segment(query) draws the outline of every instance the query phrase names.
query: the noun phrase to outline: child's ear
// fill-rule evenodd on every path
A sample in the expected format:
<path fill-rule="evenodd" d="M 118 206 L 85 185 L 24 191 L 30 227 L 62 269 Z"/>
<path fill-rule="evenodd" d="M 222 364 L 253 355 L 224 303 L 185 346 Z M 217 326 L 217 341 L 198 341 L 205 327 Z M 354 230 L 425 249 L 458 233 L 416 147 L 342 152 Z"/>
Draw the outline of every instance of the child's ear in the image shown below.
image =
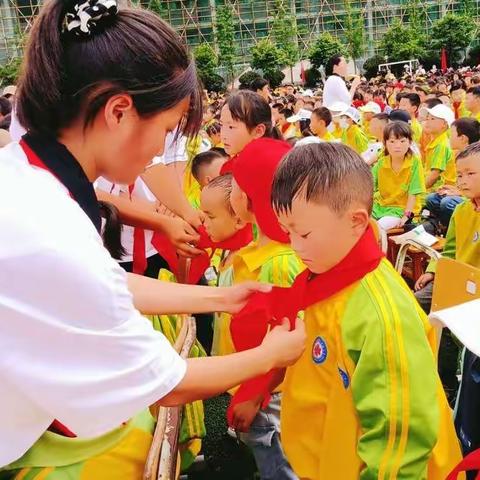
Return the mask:
<path fill-rule="evenodd" d="M 212 181 L 212 177 L 207 175 L 205 178 L 205 185 L 207 185 Z"/>
<path fill-rule="evenodd" d="M 265 124 L 258 124 L 254 129 L 254 136 L 257 140 L 257 138 L 261 138 L 265 135 L 266 129 L 266 128 Z"/>
<path fill-rule="evenodd" d="M 361 236 L 368 226 L 370 221 L 370 216 L 366 209 L 362 208 L 358 208 L 351 211 L 350 217 L 351 221 L 351 225 L 353 232 L 356 236 Z"/>
<path fill-rule="evenodd" d="M 238 230 L 242 230 L 247 224 L 247 223 L 237 216 L 235 218 L 235 229 Z"/>

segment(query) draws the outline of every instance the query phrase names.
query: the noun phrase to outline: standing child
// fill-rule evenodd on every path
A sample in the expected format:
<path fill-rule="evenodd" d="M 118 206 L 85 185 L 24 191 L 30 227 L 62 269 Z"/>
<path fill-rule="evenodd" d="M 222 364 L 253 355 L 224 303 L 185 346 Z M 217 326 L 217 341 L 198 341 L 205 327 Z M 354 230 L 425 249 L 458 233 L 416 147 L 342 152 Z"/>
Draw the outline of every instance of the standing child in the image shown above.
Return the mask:
<path fill-rule="evenodd" d="M 425 184 L 423 168 L 420 158 L 412 152 L 412 130 L 406 122 L 396 121 L 387 125 L 384 132 L 384 152 L 380 156 L 372 171 L 374 179 L 374 201 L 372 215 L 378 222 L 379 226 L 385 230 L 403 226 L 412 219 L 414 215 L 419 213 L 421 208 L 421 195 L 425 193 Z"/>
<path fill-rule="evenodd" d="M 298 362 L 286 370 L 282 403 L 282 441 L 290 463 L 299 477 L 311 480 L 335 479 L 350 480 L 381 478 L 443 480 L 461 457 L 449 408 L 437 375 L 433 347 L 435 340 L 434 332 L 409 289 L 388 261 L 383 258 L 369 223 L 372 204 L 372 176 L 369 168 L 359 156 L 343 145 L 323 143 L 295 149 L 286 156 L 276 173 L 273 185 L 272 200 L 281 225 L 289 233 L 291 244 L 309 270 L 299 277 L 290 291 L 281 292 L 276 299 L 288 307 L 294 302 L 294 311 L 304 308 L 308 347 Z M 275 298 L 277 290 L 266 298 Z"/>

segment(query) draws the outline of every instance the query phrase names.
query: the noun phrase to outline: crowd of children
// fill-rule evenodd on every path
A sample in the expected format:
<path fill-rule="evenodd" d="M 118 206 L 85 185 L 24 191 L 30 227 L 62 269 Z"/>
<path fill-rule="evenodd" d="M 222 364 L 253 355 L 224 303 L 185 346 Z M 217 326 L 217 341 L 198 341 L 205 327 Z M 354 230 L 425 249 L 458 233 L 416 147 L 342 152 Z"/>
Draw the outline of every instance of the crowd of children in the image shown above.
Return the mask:
<path fill-rule="evenodd" d="M 7 339 L 0 360 L 11 395 L 1 400 L 0 418 L 9 426 L 0 441 L 15 438 L 8 449 L 0 444 L 0 478 L 49 480 L 140 478 L 154 423 L 146 407 L 159 400 L 168 405 L 217 396 L 216 409 L 207 408 L 205 455 L 208 479 L 255 478 L 240 465 L 216 464 L 216 452 L 208 447 L 212 415 L 220 417 L 221 436 L 247 446 L 262 480 L 445 479 L 464 455 L 480 447 L 480 429 L 471 424 L 478 409 L 478 357 L 464 350 L 461 387 L 457 381 L 461 352 L 448 330 L 443 336 L 436 368 L 436 336 L 428 320 L 437 262 L 408 286 L 380 250 L 378 233 L 424 224 L 433 234 L 447 236 L 443 255 L 480 267 L 480 79 L 471 70 L 410 74 L 397 81 L 390 73 L 368 81 L 354 80 L 341 101 L 324 102 L 321 91 L 306 91 L 289 84 L 272 91 L 264 78 L 215 99 L 201 91 L 192 63 L 174 32 L 154 15 L 133 8 L 117 9 L 115 1 L 96 0 L 97 10 L 81 9 L 93 22 L 84 23 L 58 0 L 44 8 L 34 29 L 19 92 L 10 87 L 0 102 L 0 121 L 25 126 L 23 138 L 11 131 L 0 136 L 0 155 L 7 183 L 2 201 L 16 204 L 0 217 L 11 226 L 0 259 L 7 281 L 0 281 L 0 318 L 13 317 L 1 327 Z M 175 312 L 197 313 L 198 341 L 197 358 L 182 362 L 165 341 L 180 321 Z M 95 43 L 107 31 L 122 45 L 135 40 L 127 59 L 113 45 Z M 50 38 L 44 33 L 66 23 L 66 30 L 58 33 L 52 62 L 46 62 Z M 46 292 L 41 300 L 14 287 L 41 281 Z M 73 59 L 95 53 L 106 61 L 99 66 L 85 58 L 82 68 Z M 57 226 L 69 214 L 80 225 L 65 232 Z M 37 345 L 22 332 L 22 320 L 40 338 Z M 40 83 L 47 74 L 56 81 L 50 95 Z M 151 78 L 162 78 L 161 93 L 151 88 Z M 146 48 L 153 60 L 136 64 Z M 189 268 L 182 272 L 180 257 L 190 257 Z M 190 438 L 205 435 L 203 428 L 192 428 Z M 48 302 L 49 296 L 62 299 L 39 308 L 35 302 Z M 115 261 L 99 246 L 99 233 Z M 67 363 L 65 347 L 76 344 Z M 13 248 L 14 234 L 26 243 Z M 82 92 L 67 101 L 63 92 Z M 124 84 L 114 85 L 120 68 Z M 34 184 L 39 201 L 29 199 Z M 103 225 L 96 200 L 103 203 Z M 205 287 L 175 285 L 177 280 Z M 143 146 L 132 152 L 131 139 Z M 75 300 L 80 316 L 68 302 Z M 28 264 L 22 270 L 12 260 Z"/>

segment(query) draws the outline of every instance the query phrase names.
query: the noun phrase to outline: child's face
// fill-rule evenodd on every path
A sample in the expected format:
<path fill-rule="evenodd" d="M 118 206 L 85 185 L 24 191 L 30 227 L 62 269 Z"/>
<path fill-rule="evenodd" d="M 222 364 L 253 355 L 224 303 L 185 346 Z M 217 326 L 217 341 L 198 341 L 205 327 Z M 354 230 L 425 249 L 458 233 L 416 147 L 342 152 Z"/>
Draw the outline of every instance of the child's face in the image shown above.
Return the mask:
<path fill-rule="evenodd" d="M 375 118 L 374 117 L 371 121 L 370 126 L 370 133 L 379 141 L 383 141 L 383 134 L 385 126 L 385 122 Z"/>
<path fill-rule="evenodd" d="M 472 93 L 467 93 L 466 95 L 466 99 L 465 104 L 466 108 L 471 111 L 476 109 L 478 106 L 479 101 L 476 96 Z"/>
<path fill-rule="evenodd" d="M 435 117 L 428 113 L 427 114 L 424 123 L 424 129 L 426 133 L 432 135 L 441 133 L 447 129 L 447 124 L 445 120 Z"/>
<path fill-rule="evenodd" d="M 459 135 L 456 127 L 452 126 L 451 128 L 450 145 L 453 150 L 461 151 L 462 150 L 468 145 L 468 139 L 469 138 L 464 135 Z"/>
<path fill-rule="evenodd" d="M 312 133 L 317 134 L 321 132 L 325 127 L 325 121 L 321 119 L 315 114 L 311 116 L 310 124 L 310 128 L 312 132 Z"/>
<path fill-rule="evenodd" d="M 221 124 L 221 139 L 224 145 L 225 151 L 231 156 L 237 155 L 239 153 L 254 139 L 262 137 L 265 131 L 265 125 L 260 125 L 249 131 L 245 123 L 233 119 L 227 104 L 222 109 L 220 118 Z"/>
<path fill-rule="evenodd" d="M 368 122 L 370 122 L 372 119 L 374 115 L 374 113 L 370 112 L 365 112 L 363 115 L 364 120 Z"/>
<path fill-rule="evenodd" d="M 411 104 L 409 99 L 405 98 L 401 98 L 399 104 L 399 108 L 406 111 L 414 118 L 416 114 L 417 110 L 417 108 Z"/>
<path fill-rule="evenodd" d="M 404 137 L 402 138 L 396 138 L 392 136 L 386 141 L 386 147 L 390 155 L 397 158 L 400 157 L 404 157 L 407 153 L 411 145 L 409 139 Z"/>
<path fill-rule="evenodd" d="M 200 200 L 201 208 L 205 214 L 204 224 L 208 235 L 215 242 L 221 242 L 233 236 L 243 225 L 241 221 L 236 216 L 231 214 L 225 203 L 225 193 L 223 189 L 214 187 L 215 188 L 207 188 L 202 190 Z"/>
<path fill-rule="evenodd" d="M 303 196 L 297 196 L 293 201 L 291 212 L 278 214 L 279 221 L 283 229 L 289 234 L 291 246 L 312 273 L 322 273 L 328 271 L 342 260 L 350 251 L 364 232 L 369 223 L 369 216 L 366 209 L 353 206 L 346 211 L 343 215 L 339 215 L 327 206 L 313 201 L 307 202 Z"/>
<path fill-rule="evenodd" d="M 249 208 L 249 204 L 248 197 L 245 192 L 241 189 L 235 179 L 232 179 L 232 189 L 230 198 L 232 209 L 234 210 L 235 214 L 242 222 L 247 223 L 253 223 L 255 220 L 253 213 Z"/>
<path fill-rule="evenodd" d="M 226 160 L 226 158 L 220 157 L 215 159 L 208 165 L 202 166 L 199 172 L 198 177 L 198 182 L 202 189 L 212 181 L 212 180 L 220 175 L 220 171 L 222 167 Z"/>
<path fill-rule="evenodd" d="M 478 155 L 471 155 L 469 156 L 458 160 L 456 164 L 457 172 L 457 184 L 462 194 L 468 198 L 478 200 L 480 199 L 480 159 Z"/>

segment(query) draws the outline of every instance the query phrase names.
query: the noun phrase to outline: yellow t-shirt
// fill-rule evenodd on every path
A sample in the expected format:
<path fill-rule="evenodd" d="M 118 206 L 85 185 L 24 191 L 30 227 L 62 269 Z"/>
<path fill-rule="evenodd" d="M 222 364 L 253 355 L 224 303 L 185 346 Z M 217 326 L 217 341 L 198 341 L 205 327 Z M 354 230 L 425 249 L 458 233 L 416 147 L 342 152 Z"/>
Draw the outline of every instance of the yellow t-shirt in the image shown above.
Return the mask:
<path fill-rule="evenodd" d="M 419 121 L 415 118 L 413 118 L 411 122 L 411 126 L 413 135 L 413 141 L 418 145 L 420 145 L 420 143 L 422 135 L 422 127 Z"/>
<path fill-rule="evenodd" d="M 456 173 L 455 158 L 450 146 L 449 135 L 449 130 L 447 130 L 442 133 L 430 141 L 425 150 L 425 178 L 428 178 L 430 171 L 434 169 L 438 170 L 441 172 L 440 176 L 433 186 L 428 189 L 429 192 L 433 192 L 443 185 L 456 185 Z"/>
<path fill-rule="evenodd" d="M 343 132 L 342 138 L 342 142 L 350 147 L 358 153 L 361 154 L 367 150 L 368 146 L 368 138 L 359 126 L 355 124 L 353 124 Z"/>
<path fill-rule="evenodd" d="M 317 137 L 326 142 L 333 142 L 337 141 L 337 138 L 329 131 L 328 130 L 324 136 L 317 135 L 319 136 Z"/>

